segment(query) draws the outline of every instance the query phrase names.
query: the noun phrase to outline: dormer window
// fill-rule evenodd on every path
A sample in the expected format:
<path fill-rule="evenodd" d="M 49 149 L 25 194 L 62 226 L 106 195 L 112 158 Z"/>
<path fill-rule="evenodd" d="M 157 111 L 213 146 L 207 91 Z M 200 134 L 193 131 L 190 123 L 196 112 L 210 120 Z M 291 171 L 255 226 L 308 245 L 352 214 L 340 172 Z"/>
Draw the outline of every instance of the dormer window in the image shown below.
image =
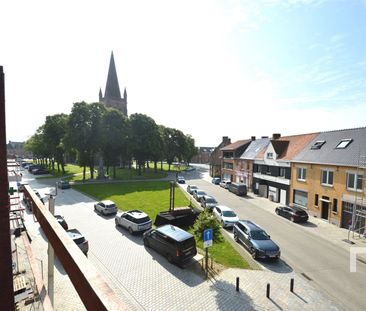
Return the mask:
<path fill-rule="evenodd" d="M 324 145 L 326 141 L 322 140 L 319 140 L 318 142 L 317 140 L 311 148 L 312 149 L 314 150 L 319 149 Z"/>
<path fill-rule="evenodd" d="M 268 152 L 267 155 L 267 159 L 273 159 L 273 153 L 272 152 Z"/>
<path fill-rule="evenodd" d="M 340 143 L 336 146 L 336 149 L 343 149 L 347 148 L 349 144 L 354 140 L 351 139 L 342 139 Z"/>

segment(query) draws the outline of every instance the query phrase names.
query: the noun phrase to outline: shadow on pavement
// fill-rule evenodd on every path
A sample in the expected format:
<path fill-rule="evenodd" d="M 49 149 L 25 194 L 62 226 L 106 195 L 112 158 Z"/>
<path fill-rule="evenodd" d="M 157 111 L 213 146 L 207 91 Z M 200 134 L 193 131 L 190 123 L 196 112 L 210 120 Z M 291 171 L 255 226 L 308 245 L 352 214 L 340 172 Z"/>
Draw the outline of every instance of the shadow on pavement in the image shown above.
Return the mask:
<path fill-rule="evenodd" d="M 210 290 L 216 292 L 215 297 L 217 305 L 217 310 L 224 311 L 244 310 L 249 311 L 259 310 L 263 310 L 263 308 L 254 305 L 252 299 L 243 291 L 239 287 L 239 292 L 236 291 L 236 285 L 223 280 L 214 280 L 212 285 L 210 286 Z M 235 300 L 235 304 L 231 303 Z M 232 281 L 235 282 L 235 280 Z"/>
<path fill-rule="evenodd" d="M 291 273 L 293 270 L 284 260 L 280 259 L 278 260 L 273 261 L 267 260 L 263 260 L 259 261 L 265 268 L 273 272 L 280 273 Z"/>
<path fill-rule="evenodd" d="M 160 264 L 163 268 L 180 280 L 182 282 L 191 287 L 195 287 L 204 282 L 205 282 L 204 275 L 200 267 L 194 267 L 194 265 L 199 265 L 199 262 L 195 262 L 192 260 L 186 264 L 184 268 L 182 268 L 173 263 L 168 262 L 167 258 L 166 258 L 153 249 L 145 246 L 145 250 L 151 255 L 153 261 L 155 261 Z"/>
<path fill-rule="evenodd" d="M 298 223 L 300 226 L 312 228 L 318 227 L 316 224 L 308 221 L 309 222 L 303 223 Z"/>

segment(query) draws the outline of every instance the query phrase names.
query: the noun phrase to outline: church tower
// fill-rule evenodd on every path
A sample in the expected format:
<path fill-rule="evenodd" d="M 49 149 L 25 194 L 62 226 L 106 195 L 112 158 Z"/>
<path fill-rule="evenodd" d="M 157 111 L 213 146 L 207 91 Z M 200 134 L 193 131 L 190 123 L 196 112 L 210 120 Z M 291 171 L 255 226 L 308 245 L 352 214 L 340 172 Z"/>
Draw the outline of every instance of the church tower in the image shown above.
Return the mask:
<path fill-rule="evenodd" d="M 122 98 L 121 95 L 115 65 L 113 52 L 112 50 L 110 61 L 107 80 L 104 97 L 100 88 L 99 95 L 99 102 L 103 103 L 106 107 L 113 108 L 120 110 L 123 114 L 127 116 L 127 93 L 125 88 L 124 93 Z"/>

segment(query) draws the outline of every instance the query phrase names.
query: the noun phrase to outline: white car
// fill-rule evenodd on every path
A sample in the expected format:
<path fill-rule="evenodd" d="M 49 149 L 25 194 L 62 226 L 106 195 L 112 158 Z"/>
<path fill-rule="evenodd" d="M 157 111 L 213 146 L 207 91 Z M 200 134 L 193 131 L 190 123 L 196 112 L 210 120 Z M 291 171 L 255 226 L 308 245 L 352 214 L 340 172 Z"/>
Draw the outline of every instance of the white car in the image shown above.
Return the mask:
<path fill-rule="evenodd" d="M 222 180 L 219 184 L 220 186 L 226 189 L 228 189 L 228 185 L 232 183 L 231 182 L 230 180 Z"/>
<path fill-rule="evenodd" d="M 136 232 L 142 232 L 147 230 L 151 228 L 152 226 L 152 222 L 149 216 L 145 213 L 141 211 L 137 210 L 132 210 L 130 211 L 124 212 L 120 214 L 115 216 L 115 222 L 116 226 L 121 226 L 127 229 L 128 229 L 129 233 L 132 234 Z"/>
<path fill-rule="evenodd" d="M 219 220 L 223 228 L 228 227 L 233 227 L 235 223 L 237 223 L 239 220 L 238 216 L 237 216 L 233 210 L 226 206 L 221 205 L 217 205 L 219 206 L 214 207 L 213 212 L 214 216 Z"/>
<path fill-rule="evenodd" d="M 101 201 L 94 204 L 94 210 L 104 215 L 116 214 L 117 213 L 117 209 L 116 205 L 113 201 L 109 200 L 103 200 L 105 201 Z"/>

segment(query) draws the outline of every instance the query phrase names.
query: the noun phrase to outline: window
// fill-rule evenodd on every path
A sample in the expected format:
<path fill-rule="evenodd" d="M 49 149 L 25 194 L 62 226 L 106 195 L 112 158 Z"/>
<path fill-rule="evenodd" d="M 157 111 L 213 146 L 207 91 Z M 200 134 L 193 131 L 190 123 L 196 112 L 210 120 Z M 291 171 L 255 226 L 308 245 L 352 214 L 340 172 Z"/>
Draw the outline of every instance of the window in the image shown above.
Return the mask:
<path fill-rule="evenodd" d="M 335 213 L 337 213 L 338 208 L 337 205 L 338 202 L 337 199 L 333 199 L 333 206 L 332 211 Z"/>
<path fill-rule="evenodd" d="M 297 168 L 297 178 L 298 180 L 305 181 L 306 179 L 306 169 L 304 168 Z"/>
<path fill-rule="evenodd" d="M 316 141 L 312 147 L 310 148 L 314 150 L 319 149 L 325 144 L 325 141 L 323 140 L 319 140 L 321 141 Z"/>
<path fill-rule="evenodd" d="M 273 159 L 273 153 L 268 152 L 267 155 L 268 160 L 269 159 Z"/>
<path fill-rule="evenodd" d="M 342 139 L 340 143 L 336 146 L 336 149 L 344 149 L 354 140 L 350 139 Z"/>
<path fill-rule="evenodd" d="M 285 177 L 285 172 L 286 172 L 285 168 L 281 167 L 280 168 L 280 172 L 279 173 L 280 177 Z"/>
<path fill-rule="evenodd" d="M 348 172 L 347 175 L 347 188 L 348 190 L 357 191 L 362 191 L 362 183 L 363 175 L 350 172 Z"/>
<path fill-rule="evenodd" d="M 318 194 L 315 194 L 315 200 L 314 205 L 317 206 L 318 206 L 319 196 Z"/>
<path fill-rule="evenodd" d="M 326 185 L 331 186 L 333 185 L 333 171 L 327 170 L 323 170 L 321 171 L 322 173 L 322 179 L 321 181 L 322 185 Z"/>
<path fill-rule="evenodd" d="M 308 199 L 308 193 L 304 191 L 296 190 L 294 190 L 294 203 L 303 207 L 307 207 Z"/>

